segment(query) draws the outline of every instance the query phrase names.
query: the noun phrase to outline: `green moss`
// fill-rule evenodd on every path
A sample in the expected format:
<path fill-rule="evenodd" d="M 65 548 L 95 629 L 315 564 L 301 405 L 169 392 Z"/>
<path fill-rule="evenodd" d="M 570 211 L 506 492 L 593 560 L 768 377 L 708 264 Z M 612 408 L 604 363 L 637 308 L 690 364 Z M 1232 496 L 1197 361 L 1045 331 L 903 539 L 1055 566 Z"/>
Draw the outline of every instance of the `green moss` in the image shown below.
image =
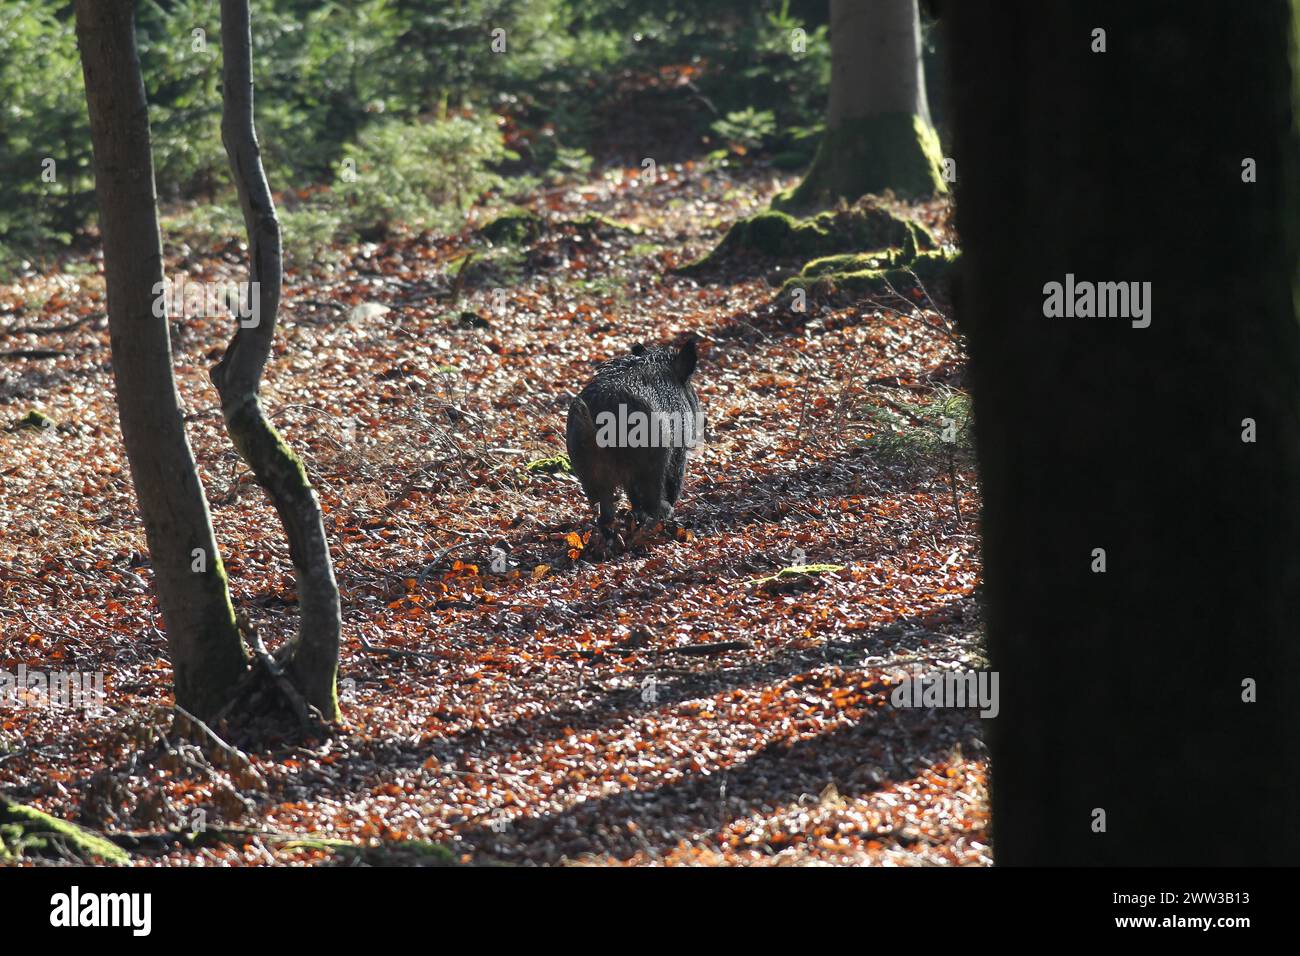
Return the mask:
<path fill-rule="evenodd" d="M 273 480 L 289 479 L 302 492 L 311 492 L 311 486 L 303 461 L 288 445 L 277 430 L 263 414 L 259 404 L 254 400 L 243 403 L 227 416 L 229 434 L 241 457 L 252 467 L 254 463 L 264 464 L 272 473 L 269 477 Z"/>
<path fill-rule="evenodd" d="M 907 264 L 907 269 L 923 281 L 943 280 L 949 277 L 959 261 L 960 253 L 954 250 L 938 250 L 919 254 Z"/>
<path fill-rule="evenodd" d="M 784 568 L 772 575 L 754 580 L 751 585 L 770 593 L 780 593 L 804 590 L 818 585 L 816 580 L 819 576 L 844 570 L 844 565 L 820 564 L 796 565 Z"/>
<path fill-rule="evenodd" d="M 301 694 L 305 702 L 317 709 L 325 722 L 333 722 L 339 720 L 342 714 L 338 693 L 338 661 L 334 659 L 331 666 L 326 666 L 318 658 L 319 648 L 304 649 L 302 630 L 294 639 L 295 645 L 289 660 L 284 665 L 284 673 Z"/>
<path fill-rule="evenodd" d="M 852 201 L 863 195 L 890 190 L 902 195 L 927 196 L 946 193 L 947 188 L 942 176 L 942 156 L 937 134 L 923 118 L 911 114 L 895 113 L 844 121 L 824 134 L 811 168 L 801 183 L 774 198 L 773 207 L 789 211 L 802 211 L 827 206 L 841 199 Z"/>
<path fill-rule="evenodd" d="M 602 215 L 592 213 L 564 223 L 578 230 L 597 233 L 604 232 L 621 232 L 633 235 L 640 235 L 645 231 L 636 225 L 619 222 Z"/>
<path fill-rule="evenodd" d="M 560 473 L 573 474 L 572 466 L 567 454 L 560 454 L 555 456 L 536 460 L 529 463 L 524 467 L 527 472 L 551 474 Z"/>
<path fill-rule="evenodd" d="M 843 570 L 845 566 L 825 563 L 816 563 L 818 564 L 794 565 L 783 569 L 774 577 L 823 574 L 832 573 Z"/>
<path fill-rule="evenodd" d="M 83 863 L 98 862 L 122 865 L 130 862 L 130 855 L 106 839 L 68 822 L 22 805 L 0 798 L 0 863 L 12 863 L 33 857 L 60 860 L 69 854 Z"/>
<path fill-rule="evenodd" d="M 226 411 L 228 431 L 237 451 L 253 470 L 279 512 L 288 538 L 291 558 L 299 575 L 299 588 L 306 587 L 302 572 L 307 548 L 315 548 L 315 530 L 306 521 L 319 522 L 319 510 L 303 461 L 287 444 L 263 413 L 257 399 L 250 397 Z M 304 606 L 297 645 L 288 666 L 307 702 L 315 706 L 326 720 L 333 721 L 339 717 L 337 693 L 337 645 L 330 647 L 331 634 L 308 631 L 306 621 L 309 607 L 324 621 L 317 601 L 299 594 Z M 328 585 L 318 584 L 316 599 L 329 602 L 337 615 L 337 591 L 331 575 Z M 333 657 L 332 668 L 323 666 L 327 654 Z M 302 508 L 313 511 L 309 518 L 302 515 Z M 298 515 L 291 519 L 288 511 L 297 511 Z M 329 562 L 327 554 L 317 560 Z"/>
<path fill-rule="evenodd" d="M 849 272 L 876 271 L 894 268 L 908 261 L 902 249 L 887 249 L 869 253 L 851 253 L 820 257 L 807 263 L 801 271 L 800 276 L 807 277 L 817 277 Z"/>
<path fill-rule="evenodd" d="M 10 431 L 15 431 L 27 429 L 42 430 L 55 428 L 57 423 L 47 415 L 40 411 L 33 409 L 10 426 Z"/>
<path fill-rule="evenodd" d="M 820 245 L 827 239 L 827 224 L 817 220 L 802 223 L 785 213 L 769 211 L 738 222 L 731 227 L 723 244 L 729 239 L 734 246 L 771 256 L 780 256 L 801 245 Z"/>
<path fill-rule="evenodd" d="M 768 210 L 734 223 L 717 247 L 707 255 L 677 270 L 681 274 L 692 274 L 709 270 L 741 256 L 754 256 L 770 262 L 803 263 L 815 258 L 836 254 L 902 247 L 929 250 L 937 248 L 937 242 L 924 226 L 896 215 L 874 199 L 864 198 L 852 206 L 826 211 L 806 219 L 798 219 L 782 211 Z"/>
<path fill-rule="evenodd" d="M 890 290 L 901 291 L 948 282 L 960 257 L 959 253 L 945 250 L 928 251 L 909 257 L 906 248 L 875 253 L 840 255 L 821 257 L 806 264 L 799 274 L 788 279 L 781 288 L 784 294 L 798 288 L 814 294 L 840 291 L 859 294 L 885 293 Z"/>
<path fill-rule="evenodd" d="M 205 570 L 193 572 L 199 576 L 203 593 L 201 603 L 206 612 L 192 643 L 193 653 L 173 658 L 175 696 L 178 704 L 202 719 L 208 719 L 229 701 L 229 694 L 243 676 L 250 656 L 240 637 L 230 596 L 228 578 L 220 555 L 207 553 Z M 208 548 L 192 541 L 192 545 L 207 552 Z"/>
<path fill-rule="evenodd" d="M 521 209 L 502 214 L 478 230 L 477 235 L 495 244 L 525 245 L 534 242 L 541 236 L 544 226 L 544 220 L 534 213 Z"/>

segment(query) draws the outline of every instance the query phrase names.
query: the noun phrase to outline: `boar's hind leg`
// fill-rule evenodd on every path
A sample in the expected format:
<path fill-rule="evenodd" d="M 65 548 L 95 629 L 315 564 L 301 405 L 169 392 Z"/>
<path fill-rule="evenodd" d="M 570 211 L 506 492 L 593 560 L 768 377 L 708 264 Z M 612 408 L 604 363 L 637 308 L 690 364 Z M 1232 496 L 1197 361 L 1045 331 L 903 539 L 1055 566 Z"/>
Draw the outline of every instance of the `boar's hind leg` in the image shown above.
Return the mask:
<path fill-rule="evenodd" d="M 635 519 L 641 524 L 671 517 L 673 509 L 671 501 L 665 499 L 665 479 L 669 463 L 668 449 L 654 449 L 636 468 L 628 493 Z"/>
<path fill-rule="evenodd" d="M 615 516 L 616 485 L 608 479 L 608 475 L 602 470 L 593 467 L 587 475 L 580 474 L 579 478 L 585 495 L 595 511 L 598 528 L 604 538 L 608 540 L 614 537 L 613 527 Z"/>
<path fill-rule="evenodd" d="M 675 506 L 680 495 L 684 479 L 686 460 L 685 449 L 673 448 L 670 454 L 667 463 L 664 485 L 664 497 L 669 506 Z"/>

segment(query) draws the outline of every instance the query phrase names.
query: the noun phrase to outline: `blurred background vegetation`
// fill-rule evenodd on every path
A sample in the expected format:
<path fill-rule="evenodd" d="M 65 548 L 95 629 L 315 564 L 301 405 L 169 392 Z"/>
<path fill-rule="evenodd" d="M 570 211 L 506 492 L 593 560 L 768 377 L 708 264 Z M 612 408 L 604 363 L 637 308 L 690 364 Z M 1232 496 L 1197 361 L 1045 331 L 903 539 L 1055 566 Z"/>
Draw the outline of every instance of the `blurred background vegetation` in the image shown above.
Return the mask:
<path fill-rule="evenodd" d="M 456 232 L 470 209 L 607 166 L 637 167 L 646 156 L 661 164 L 690 159 L 722 163 L 766 163 L 795 171 L 810 160 L 824 114 L 830 66 L 824 0 L 525 0 L 260 0 L 253 4 L 257 124 L 272 187 L 280 197 L 289 254 L 305 261 L 333 242 L 384 236 L 395 224 Z M 0 205 L 0 275 L 46 266 L 66 250 L 88 241 L 95 214 L 85 99 L 69 1 L 7 0 L 0 14 Z M 223 240 L 241 231 L 220 136 L 219 3 L 215 0 L 144 0 L 138 7 L 137 34 L 150 105 L 156 177 L 166 232 L 202 240 Z M 505 30 L 505 52 L 492 52 L 492 30 Z M 791 52 L 795 29 L 806 31 L 804 53 Z M 54 182 L 41 176 L 54 159 Z"/>

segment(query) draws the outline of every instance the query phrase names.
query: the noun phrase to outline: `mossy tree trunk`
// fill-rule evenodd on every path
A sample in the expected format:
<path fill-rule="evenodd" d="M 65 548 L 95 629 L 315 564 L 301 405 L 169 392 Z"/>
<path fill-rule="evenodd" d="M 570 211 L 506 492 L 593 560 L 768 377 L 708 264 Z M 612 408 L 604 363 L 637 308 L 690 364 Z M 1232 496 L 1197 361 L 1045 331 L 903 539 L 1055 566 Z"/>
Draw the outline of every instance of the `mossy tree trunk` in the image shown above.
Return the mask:
<path fill-rule="evenodd" d="M 922 67 L 920 24 L 917 0 L 830 0 L 830 36 L 832 55 L 832 78 L 826 129 L 809 172 L 797 187 L 774 201 L 775 207 L 791 211 L 805 211 L 844 198 L 851 201 L 865 194 L 890 189 L 905 195 L 924 196 L 945 192 L 938 138 L 931 124 Z"/>
<path fill-rule="evenodd" d="M 286 531 L 295 572 L 300 618 L 297 638 L 289 652 L 288 668 L 305 699 L 330 720 L 338 716 L 336 684 L 341 628 L 340 602 L 319 504 L 300 458 L 286 445 L 263 412 L 259 398 L 260 381 L 271 350 L 278 313 L 282 276 L 280 227 L 260 156 L 254 125 L 251 26 L 248 0 L 221 0 L 221 24 L 224 90 L 222 136 L 239 196 L 250 247 L 250 278 L 257 307 L 249 321 L 242 321 L 221 361 L 211 371 L 211 378 L 220 395 L 224 419 L 233 443 L 267 493 Z"/>
<path fill-rule="evenodd" d="M 1000 678 L 1001 710 L 991 727 L 994 852 L 999 864 L 1291 864 L 1300 853 L 1300 741 L 1294 704 L 1300 677 L 1300 336 L 1297 301 L 1300 150 L 1297 146 L 1293 9 L 1287 0 L 1185 4 L 1174 18 L 1157 4 L 1112 5 L 1100 20 L 1089 6 L 1018 0 L 997 7 L 957 2 L 948 9 L 963 259 L 956 314 L 968 338 L 984 512 L 982 525 L 989 653 Z M 1043 286 L 1069 274 L 1082 281 L 1151 282 L 1146 318 L 1050 318 Z M 1093 52 L 1097 26 L 1105 27 L 1107 52 Z"/>
<path fill-rule="evenodd" d="M 87 98 L 104 255 L 113 370 L 123 439 L 151 556 L 155 591 L 166 628 L 177 703 L 200 717 L 210 717 L 224 703 L 246 670 L 246 653 L 239 636 L 205 497 L 185 431 L 179 397 L 174 383 L 167 317 L 155 315 L 154 306 L 163 277 L 161 240 L 157 215 L 147 105 L 135 42 L 132 0 L 77 0 L 75 14 Z"/>

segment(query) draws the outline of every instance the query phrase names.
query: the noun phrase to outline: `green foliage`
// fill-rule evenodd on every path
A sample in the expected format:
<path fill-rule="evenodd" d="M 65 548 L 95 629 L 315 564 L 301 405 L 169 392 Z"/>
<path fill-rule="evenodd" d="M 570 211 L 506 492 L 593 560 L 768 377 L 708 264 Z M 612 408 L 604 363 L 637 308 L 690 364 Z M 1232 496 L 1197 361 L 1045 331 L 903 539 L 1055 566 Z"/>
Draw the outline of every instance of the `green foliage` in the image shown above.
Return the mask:
<path fill-rule="evenodd" d="M 221 140 L 220 73 L 221 69 L 219 5 L 208 0 L 176 0 L 167 4 L 152 2 L 141 4 L 137 14 L 137 41 L 150 109 L 155 175 L 159 193 L 164 200 L 212 192 L 219 183 L 228 181 L 227 162 Z"/>
<path fill-rule="evenodd" d="M 593 163 L 593 159 L 584 149 L 567 147 L 557 144 L 554 155 L 548 164 L 553 171 L 555 178 L 561 178 L 565 176 L 585 176 L 590 173 Z"/>
<path fill-rule="evenodd" d="M 494 117 L 483 119 L 453 117 L 445 121 L 430 123 L 388 121 L 372 125 L 364 130 L 345 158 L 355 161 L 355 176 L 345 169 L 336 180 L 332 201 L 340 211 L 341 226 L 347 233 L 365 235 L 386 233 L 391 225 L 399 221 L 415 226 L 454 231 L 462 226 L 465 213 L 489 192 L 505 188 L 506 180 L 491 167 L 515 156 L 505 148 Z"/>
<path fill-rule="evenodd" d="M 428 61 L 440 59 L 438 48 L 413 46 L 407 38 L 411 23 L 398 5 L 387 0 L 362 0 L 350 3 L 280 2 L 260 4 L 253 14 L 257 123 L 273 188 L 297 188 L 330 180 L 345 149 L 372 121 L 411 120 L 429 104 L 418 94 L 418 78 Z"/>
<path fill-rule="evenodd" d="M 494 117 L 475 119 L 455 117 L 441 122 L 380 121 L 365 128 L 355 143 L 346 147 L 331 189 L 320 190 L 304 201 L 288 194 L 279 212 L 286 263 L 303 269 L 330 257 L 333 242 L 384 237 L 396 224 L 453 232 L 463 227 L 466 211 L 487 194 L 505 187 L 507 180 L 491 168 L 513 156 L 505 148 Z M 243 226 L 233 189 L 227 189 L 210 205 L 201 204 L 163 222 L 170 234 L 200 243 L 215 243 L 242 233 Z"/>
<path fill-rule="evenodd" d="M 238 235 L 243 228 L 242 219 L 232 186 L 224 191 L 215 202 L 195 202 L 173 207 L 171 214 L 162 216 L 161 226 L 165 240 L 170 244 L 174 242 L 187 242 L 198 245 L 217 243 Z"/>
<path fill-rule="evenodd" d="M 610 117 L 627 108 L 628 91 L 655 89 L 665 110 L 707 100 L 717 112 L 685 110 L 700 137 L 713 135 L 751 150 L 760 147 L 789 167 L 805 161 L 824 105 L 830 65 L 825 25 L 806 25 L 784 0 L 720 0 L 707 6 L 675 0 L 633 9 L 619 0 L 348 0 L 263 0 L 252 11 L 257 128 L 270 184 L 283 197 L 286 246 L 307 256 L 336 235 L 378 234 L 402 218 L 430 228 L 458 228 L 469 205 L 520 173 L 557 178 L 586 175 Z M 8 0 L 0 11 L 0 97 L 5 114 L 0 146 L 0 271 L 27 257 L 55 254 L 93 220 L 95 210 L 89 131 L 71 4 L 58 0 Z M 136 7 L 137 39 L 149 102 L 158 194 L 165 208 L 181 206 L 175 222 L 196 236 L 238 227 L 228 211 L 204 214 L 188 202 L 231 204 L 230 175 L 220 136 L 221 90 L 220 5 L 213 0 L 143 0 Z M 356 182 L 338 180 L 340 164 L 349 157 L 358 161 Z M 665 68 L 675 76 L 689 68 L 689 84 L 658 82 Z M 293 205 L 293 193 L 332 184 L 333 192 L 313 190 L 304 205 Z M 55 160 L 55 180 L 42 182 L 42 160 Z M 493 30 L 504 30 L 505 52 L 493 51 Z"/>
<path fill-rule="evenodd" d="M 708 5 L 677 0 L 650 5 L 629 4 L 624 0 L 590 0 L 582 5 L 574 4 L 575 25 L 584 37 L 594 30 L 616 31 L 630 40 L 618 65 L 627 70 L 653 70 L 664 64 L 702 64 L 692 83 L 722 114 L 751 108 L 772 110 L 779 129 L 792 130 L 818 121 L 824 115 L 830 74 L 830 48 L 826 25 L 813 25 L 794 13 L 788 0 L 712 0 Z M 796 40 L 802 40 L 803 52 L 796 51 Z"/>
<path fill-rule="evenodd" d="M 282 249 L 287 266 L 307 270 L 318 264 L 336 262 L 340 255 L 333 246 L 342 226 L 335 210 L 324 204 L 311 204 L 287 209 L 279 214 L 282 236 Z"/>
<path fill-rule="evenodd" d="M 774 103 L 782 127 L 799 128 L 824 115 L 831 68 L 829 36 L 825 24 L 812 28 L 790 12 L 788 0 L 781 0 L 780 8 L 762 14 L 762 21 L 753 28 L 752 53 L 743 47 L 735 52 L 745 53 L 748 65 L 739 71 L 740 79 L 753 90 L 757 101 Z M 793 41 L 797 30 L 803 30 L 805 52 L 794 52 Z"/>
<path fill-rule="evenodd" d="M 87 220 L 94 208 L 90 141 L 80 64 L 71 20 L 57 17 L 53 5 L 43 0 L 8 0 L 0 9 L 0 109 L 4 110 L 0 140 L 0 231 L 0 274 L 13 266 L 23 253 L 45 254 L 71 242 L 73 232 Z"/>
<path fill-rule="evenodd" d="M 868 410 L 868 435 L 863 443 L 874 455 L 914 465 L 946 465 L 950 454 L 963 463 L 968 462 L 974 452 L 971 410 L 969 397 L 963 393 L 953 392 L 921 404 L 897 401 Z"/>
<path fill-rule="evenodd" d="M 764 147 L 776 133 L 776 121 L 772 110 L 757 111 L 751 106 L 744 110 L 731 112 L 711 125 L 711 130 L 720 138 L 730 143 L 752 150 Z"/>

